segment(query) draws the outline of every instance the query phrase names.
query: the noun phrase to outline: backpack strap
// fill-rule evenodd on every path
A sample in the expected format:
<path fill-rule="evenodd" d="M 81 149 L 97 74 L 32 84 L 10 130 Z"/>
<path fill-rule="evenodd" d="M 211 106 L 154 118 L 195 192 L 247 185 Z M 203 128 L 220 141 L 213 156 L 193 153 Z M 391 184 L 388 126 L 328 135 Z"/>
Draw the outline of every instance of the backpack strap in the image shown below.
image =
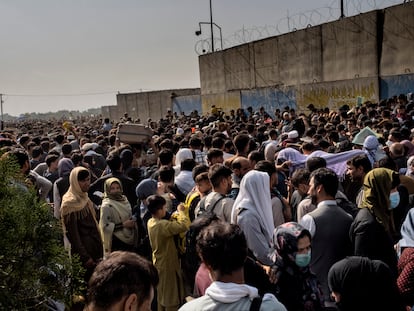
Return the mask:
<path fill-rule="evenodd" d="M 263 297 L 261 296 L 257 297 L 256 297 L 252 300 L 249 311 L 259 311 L 261 306 Z"/>
<path fill-rule="evenodd" d="M 225 198 L 225 196 L 221 195 L 221 197 L 217 200 L 216 201 L 210 209 L 209 207 L 209 212 L 212 213 L 214 213 L 214 210 L 219 202 Z"/>
<path fill-rule="evenodd" d="M 219 199 L 216 200 L 212 206 L 208 206 L 207 205 L 208 209 L 206 209 L 206 197 L 204 197 L 200 200 L 199 205 L 200 203 L 199 210 L 197 216 L 197 217 L 201 215 L 206 212 L 212 213 L 213 215 L 214 211 L 214 210 L 219 202 L 225 198 L 225 196 L 221 195 Z"/>

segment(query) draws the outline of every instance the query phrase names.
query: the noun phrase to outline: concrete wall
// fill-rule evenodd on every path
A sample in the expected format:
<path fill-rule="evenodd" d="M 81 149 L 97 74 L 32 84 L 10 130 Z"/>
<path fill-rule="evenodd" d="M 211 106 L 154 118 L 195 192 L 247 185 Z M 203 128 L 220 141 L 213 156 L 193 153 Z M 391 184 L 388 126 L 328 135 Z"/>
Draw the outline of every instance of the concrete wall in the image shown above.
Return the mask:
<path fill-rule="evenodd" d="M 380 99 L 386 99 L 391 97 L 395 95 L 404 94 L 411 93 L 409 92 L 414 92 L 414 74 L 406 74 L 404 75 L 400 75 L 384 77 L 381 77 L 380 84 L 381 93 L 380 94 Z"/>
<path fill-rule="evenodd" d="M 173 112 L 177 112 L 177 114 L 181 114 L 183 112 L 187 115 L 191 113 L 192 111 L 196 110 L 199 112 L 203 111 L 202 110 L 201 97 L 200 95 L 189 95 L 185 96 L 181 96 L 173 98 L 172 103 L 172 108 Z"/>
<path fill-rule="evenodd" d="M 322 31 L 322 51 L 323 81 L 328 81 L 347 80 L 357 78 L 378 76 L 377 18 L 379 12 L 375 11 L 321 25 Z"/>
<path fill-rule="evenodd" d="M 203 113 L 209 112 L 212 104 L 217 104 L 225 110 L 251 106 L 256 109 L 263 105 L 269 111 L 288 105 L 302 111 L 310 102 L 320 107 L 336 108 L 343 104 L 353 105 L 360 101 L 370 100 L 375 101 L 398 94 L 414 91 L 414 58 L 412 54 L 414 47 L 414 1 L 378 11 L 373 11 L 333 22 L 246 44 L 215 53 L 199 56 L 201 89 Z"/>
<path fill-rule="evenodd" d="M 414 73 L 414 59 L 413 55 L 414 47 L 414 2 L 405 3 L 407 4 L 391 7 L 385 10 L 384 15 L 382 49 L 382 53 L 380 71 L 380 76 L 388 76 Z"/>
<path fill-rule="evenodd" d="M 247 107 L 251 106 L 254 111 L 258 111 L 260 107 L 264 107 L 266 111 L 270 114 L 276 109 L 281 109 L 282 111 L 284 107 L 288 106 L 296 109 L 296 98 L 295 89 L 292 88 L 290 89 L 261 88 L 263 89 L 247 90 L 242 90 L 241 92 L 242 108 L 246 109 Z"/>
<path fill-rule="evenodd" d="M 121 94 L 117 94 L 117 112 L 113 115 L 117 114 L 118 118 L 112 118 L 117 120 L 126 113 L 134 120 L 139 119 L 142 123 L 146 123 L 148 118 L 155 120 L 159 119 L 166 115 L 168 108 L 172 109 L 174 100 L 178 101 L 181 96 L 195 96 L 194 101 L 197 102 L 196 97 L 200 95 L 200 89 L 196 88 L 197 89 L 183 89 L 167 90 L 148 92 L 135 93 Z M 202 105 L 198 104 L 199 110 Z M 202 99 L 198 99 L 199 104 Z"/>
<path fill-rule="evenodd" d="M 375 77 L 371 78 L 364 78 L 330 82 L 325 82 L 300 85 L 296 87 L 296 103 L 299 111 L 304 111 L 306 106 L 311 103 L 312 103 L 319 108 L 329 107 L 331 109 L 337 109 L 342 105 L 347 104 L 351 107 L 356 105 L 359 100 L 363 102 L 369 100 L 374 102 L 379 100 L 378 94 L 379 92 L 378 79 Z"/>

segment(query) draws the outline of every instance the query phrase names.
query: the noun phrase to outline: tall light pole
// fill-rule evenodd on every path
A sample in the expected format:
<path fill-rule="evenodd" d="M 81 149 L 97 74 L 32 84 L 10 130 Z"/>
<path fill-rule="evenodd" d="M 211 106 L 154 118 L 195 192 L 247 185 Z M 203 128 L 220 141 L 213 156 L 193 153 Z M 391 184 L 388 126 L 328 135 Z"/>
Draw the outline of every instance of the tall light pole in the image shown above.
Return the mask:
<path fill-rule="evenodd" d="M 343 19 L 341 18 L 345 18 L 344 9 L 344 0 L 340 0 L 341 14 L 340 18 Z"/>
<path fill-rule="evenodd" d="M 0 94 L 0 100 L 1 116 L 1 125 L 0 127 L 2 131 L 4 128 L 4 123 L 3 108 L 3 94 Z"/>
<path fill-rule="evenodd" d="M 213 23 L 212 6 L 212 0 L 209 1 L 210 5 L 210 22 L 211 38 L 211 46 L 212 50 L 211 51 L 213 54 L 214 50 L 214 40 Z"/>

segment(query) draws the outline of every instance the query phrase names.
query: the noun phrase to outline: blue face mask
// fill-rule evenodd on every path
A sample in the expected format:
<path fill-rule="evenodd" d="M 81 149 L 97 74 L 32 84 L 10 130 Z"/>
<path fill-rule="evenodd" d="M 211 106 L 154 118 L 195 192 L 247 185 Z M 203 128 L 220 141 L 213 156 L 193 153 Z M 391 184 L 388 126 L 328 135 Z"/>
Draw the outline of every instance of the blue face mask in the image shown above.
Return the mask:
<path fill-rule="evenodd" d="M 389 199 L 390 201 L 390 209 L 394 209 L 399 205 L 400 201 L 400 196 L 398 191 L 390 193 Z"/>
<path fill-rule="evenodd" d="M 295 262 L 297 266 L 302 267 L 302 268 L 308 266 L 311 260 L 311 251 L 310 249 L 307 253 L 303 254 L 296 254 L 295 258 Z"/>

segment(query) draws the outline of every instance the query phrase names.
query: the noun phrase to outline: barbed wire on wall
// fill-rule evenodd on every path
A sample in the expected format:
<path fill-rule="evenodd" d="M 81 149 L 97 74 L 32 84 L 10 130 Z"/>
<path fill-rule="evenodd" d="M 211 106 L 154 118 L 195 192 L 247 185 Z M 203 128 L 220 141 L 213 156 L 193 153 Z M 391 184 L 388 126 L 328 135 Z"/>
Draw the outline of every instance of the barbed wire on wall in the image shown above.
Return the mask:
<path fill-rule="evenodd" d="M 318 25 L 340 19 L 341 13 L 338 0 L 334 0 L 326 6 L 315 9 L 293 14 L 287 14 L 287 16 L 277 21 L 275 25 L 256 26 L 247 28 L 243 27 L 227 38 L 223 38 L 223 49 L 229 48 L 235 46 L 290 32 L 309 27 Z M 344 12 L 346 17 L 353 16 L 374 10 L 383 9 L 387 7 L 412 1 L 410 0 L 344 0 Z M 196 53 L 200 55 L 211 52 L 211 38 L 205 38 L 196 42 L 195 47 Z M 214 37 L 214 46 L 220 47 L 220 38 Z M 215 50 L 219 52 L 219 48 Z"/>

